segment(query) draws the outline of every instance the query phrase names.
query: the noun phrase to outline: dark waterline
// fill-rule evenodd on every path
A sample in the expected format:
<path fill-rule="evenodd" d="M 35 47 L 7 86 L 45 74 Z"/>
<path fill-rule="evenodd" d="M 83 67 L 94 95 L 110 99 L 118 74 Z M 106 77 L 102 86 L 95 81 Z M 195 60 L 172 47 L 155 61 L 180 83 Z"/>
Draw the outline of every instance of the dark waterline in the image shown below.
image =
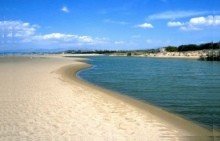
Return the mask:
<path fill-rule="evenodd" d="M 175 113 L 202 125 L 210 129 L 220 129 L 220 62 L 210 62 L 186 59 L 169 59 L 147 58 L 119 57 L 90 57 L 89 63 L 93 65 L 93 67 L 79 72 L 78 74 L 81 78 L 90 82 L 108 89 L 110 89 L 132 97 L 152 104 L 163 108 L 170 112 Z"/>

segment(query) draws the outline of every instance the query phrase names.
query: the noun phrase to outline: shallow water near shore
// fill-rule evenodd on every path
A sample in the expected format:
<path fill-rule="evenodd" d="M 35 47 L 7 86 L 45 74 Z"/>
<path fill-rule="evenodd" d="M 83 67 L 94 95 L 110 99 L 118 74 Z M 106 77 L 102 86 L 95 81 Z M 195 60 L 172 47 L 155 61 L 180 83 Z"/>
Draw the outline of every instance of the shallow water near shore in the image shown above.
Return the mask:
<path fill-rule="evenodd" d="M 88 63 L 92 64 L 93 67 L 80 71 L 78 74 L 82 79 L 105 88 L 119 92 L 124 95 L 127 95 L 134 98 L 160 107 L 166 110 L 179 115 L 195 122 L 207 128 L 218 130 L 220 129 L 220 62 L 209 62 L 187 59 L 169 59 L 126 57 L 110 57 L 104 56 L 102 57 L 90 57 Z"/>

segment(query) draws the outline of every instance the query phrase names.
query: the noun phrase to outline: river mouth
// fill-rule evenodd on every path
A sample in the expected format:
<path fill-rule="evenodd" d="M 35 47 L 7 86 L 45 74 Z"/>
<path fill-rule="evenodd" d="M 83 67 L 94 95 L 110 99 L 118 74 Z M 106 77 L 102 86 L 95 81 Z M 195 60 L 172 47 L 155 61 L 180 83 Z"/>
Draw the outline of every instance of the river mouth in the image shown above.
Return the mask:
<path fill-rule="evenodd" d="M 220 85 L 220 64 L 217 62 L 207 62 L 195 60 L 183 59 L 168 59 L 146 58 L 122 57 L 113 57 L 103 56 L 101 57 L 89 57 L 88 63 L 89 63 L 93 66 L 89 68 L 78 72 L 77 75 L 84 80 L 107 89 L 113 90 L 125 95 L 159 107 L 173 113 L 177 114 L 206 128 L 212 130 L 220 130 Z"/>

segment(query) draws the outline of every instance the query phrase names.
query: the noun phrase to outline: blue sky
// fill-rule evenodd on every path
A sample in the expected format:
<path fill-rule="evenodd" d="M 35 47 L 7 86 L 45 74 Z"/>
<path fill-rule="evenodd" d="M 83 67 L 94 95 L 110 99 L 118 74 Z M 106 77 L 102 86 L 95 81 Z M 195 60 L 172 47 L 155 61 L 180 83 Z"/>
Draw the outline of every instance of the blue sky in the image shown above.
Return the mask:
<path fill-rule="evenodd" d="M 133 49 L 141 49 L 156 48 L 169 45 L 176 45 L 193 43 L 197 44 L 207 42 L 215 41 L 220 41 L 220 0 L 31 0 L 0 0 L 0 51 L 19 50 L 29 50 L 84 49 L 114 49 L 119 50 L 124 49 L 128 50 Z"/>

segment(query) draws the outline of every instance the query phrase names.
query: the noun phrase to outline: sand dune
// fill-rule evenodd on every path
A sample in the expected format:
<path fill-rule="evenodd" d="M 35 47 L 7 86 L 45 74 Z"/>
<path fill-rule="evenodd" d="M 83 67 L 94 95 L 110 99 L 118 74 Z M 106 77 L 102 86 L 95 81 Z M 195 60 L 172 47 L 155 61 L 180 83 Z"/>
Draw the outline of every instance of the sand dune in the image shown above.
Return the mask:
<path fill-rule="evenodd" d="M 95 140 L 116 140 L 120 141 L 127 140 L 147 140 L 152 141 L 157 140 L 212 140 L 212 137 L 207 136 L 212 134 L 206 130 L 175 116 L 171 116 L 165 112 L 155 109 L 150 106 L 144 109 L 142 104 L 137 104 L 138 102 L 115 95 L 108 91 L 85 83 L 74 77 L 74 73 L 80 69 L 89 66 L 75 58 L 69 58 L 57 56 L 28 56 L 26 57 L 0 57 L 0 140 Z"/>

